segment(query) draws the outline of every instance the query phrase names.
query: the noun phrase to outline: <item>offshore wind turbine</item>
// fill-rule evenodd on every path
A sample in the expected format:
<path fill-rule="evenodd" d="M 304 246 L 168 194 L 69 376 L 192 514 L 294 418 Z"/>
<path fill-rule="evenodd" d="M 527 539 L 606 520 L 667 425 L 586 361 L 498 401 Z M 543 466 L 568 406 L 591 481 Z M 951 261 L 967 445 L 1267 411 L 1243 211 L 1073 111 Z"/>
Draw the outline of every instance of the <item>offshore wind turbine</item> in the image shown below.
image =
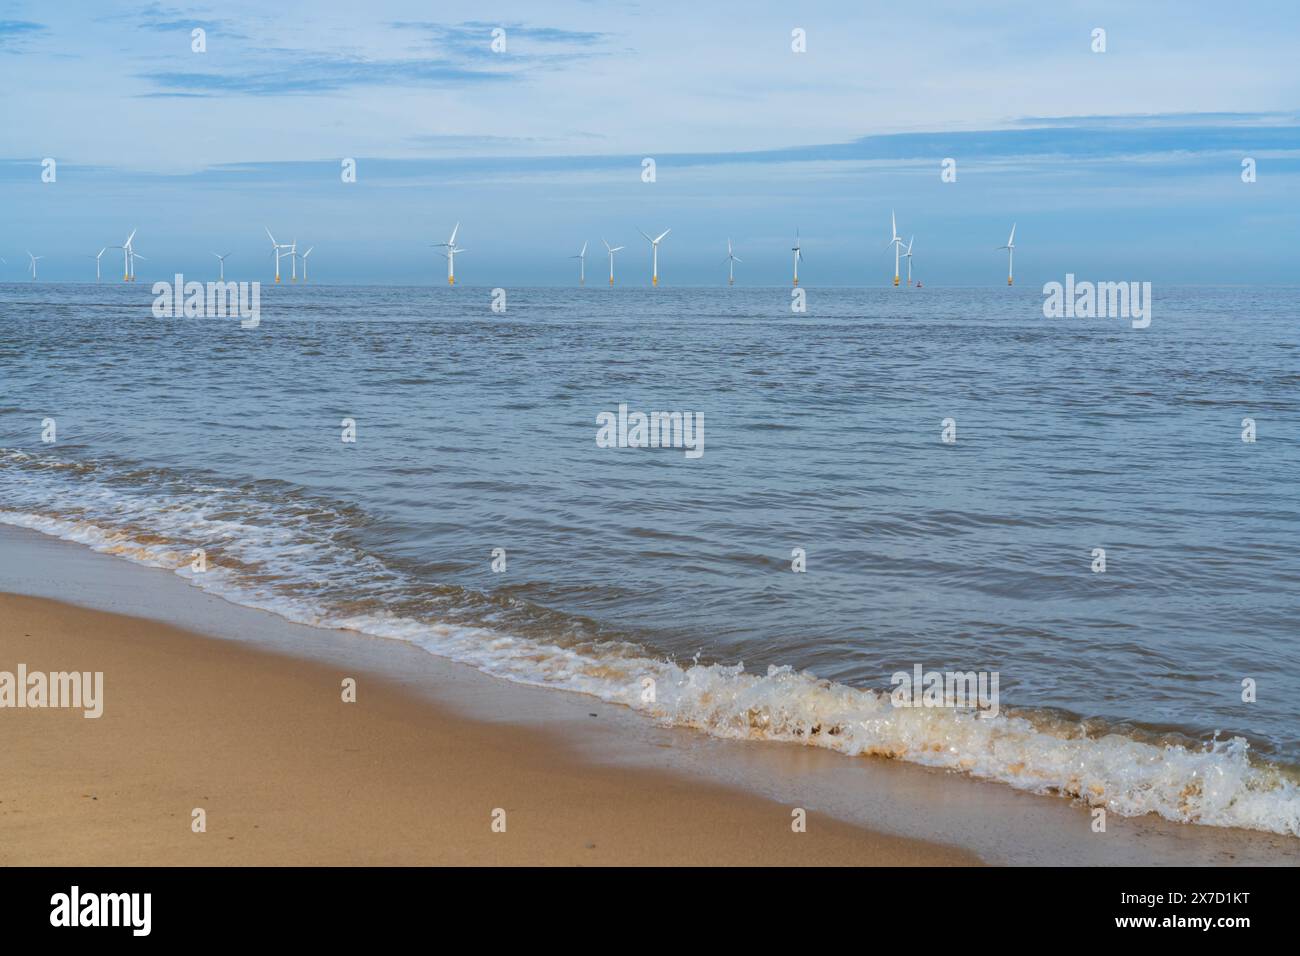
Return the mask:
<path fill-rule="evenodd" d="M 134 228 L 124 244 L 125 255 L 128 265 L 127 273 L 131 282 L 136 281 L 135 262 L 136 258 L 143 258 L 142 256 L 138 256 L 133 247 L 133 240 L 135 235 L 138 230 Z"/>
<path fill-rule="evenodd" d="M 1007 244 L 1002 247 L 999 247 L 999 251 L 1004 250 L 1008 251 L 1008 286 L 1013 285 L 1013 271 L 1014 237 L 1016 226 L 1014 222 Z"/>
<path fill-rule="evenodd" d="M 585 256 L 588 244 L 584 240 L 584 244 L 580 253 L 575 256 L 570 256 L 571 259 L 578 259 L 580 263 L 580 285 L 585 285 Z"/>
<path fill-rule="evenodd" d="M 269 227 L 264 227 L 266 232 L 272 243 L 272 249 L 275 260 L 275 281 L 277 284 L 280 280 L 280 271 L 279 267 L 280 259 L 279 245 L 269 230 Z"/>
<path fill-rule="evenodd" d="M 307 248 L 309 249 L 300 257 L 303 263 L 304 269 L 303 280 L 305 284 L 308 280 L 308 264 L 307 260 L 315 246 Z"/>
<path fill-rule="evenodd" d="M 224 259 L 228 257 L 231 254 L 218 254 L 214 252 L 212 254 L 219 260 L 220 270 L 219 281 L 224 282 Z"/>
<path fill-rule="evenodd" d="M 135 255 L 132 244 L 135 235 L 138 229 L 133 228 L 130 234 L 121 246 L 109 247 L 123 250 L 124 256 L 124 270 L 123 281 L 133 281 L 135 277 L 134 270 L 134 261 Z"/>
<path fill-rule="evenodd" d="M 35 281 L 37 277 L 37 269 L 36 262 L 45 256 L 34 256 L 30 251 L 26 251 L 30 261 L 29 265 L 32 281 Z"/>
<path fill-rule="evenodd" d="M 266 232 L 272 243 L 275 260 L 275 282 L 279 283 L 281 279 L 280 267 L 281 249 L 288 249 L 291 247 L 286 244 L 279 244 L 269 230 L 269 227 L 264 227 Z"/>
<path fill-rule="evenodd" d="M 903 257 L 907 259 L 907 283 L 908 287 L 912 287 L 912 266 L 911 259 L 913 254 L 912 247 L 914 240 L 914 236 L 910 239 Z"/>
<path fill-rule="evenodd" d="M 624 246 L 610 247 L 607 241 L 602 238 L 602 242 L 605 246 L 608 252 L 610 269 L 609 274 L 609 286 L 614 287 L 614 254 L 619 251 L 625 248 Z"/>
<path fill-rule="evenodd" d="M 103 247 L 95 256 L 86 256 L 89 258 L 93 258 L 96 263 L 96 280 L 97 282 L 101 281 L 101 258 L 106 251 L 108 247 Z"/>
<path fill-rule="evenodd" d="M 445 248 L 446 252 L 444 254 L 448 261 L 448 281 L 449 285 L 454 285 L 455 280 L 454 275 L 454 258 L 455 254 L 467 251 L 456 246 L 456 238 L 459 227 L 459 222 L 457 222 L 447 243 L 433 244 L 437 248 Z"/>
<path fill-rule="evenodd" d="M 638 230 L 643 236 L 652 246 L 652 285 L 657 286 L 658 279 L 657 270 L 657 255 L 659 243 L 668 235 L 671 229 L 667 229 L 657 237 L 652 239 L 651 237 L 642 231 Z"/>
<path fill-rule="evenodd" d="M 891 225 L 892 237 L 888 245 L 894 246 L 895 256 L 895 271 L 893 283 L 895 287 L 899 286 L 900 280 L 900 254 L 902 246 L 901 238 L 897 233 L 895 213 L 891 209 Z"/>
<path fill-rule="evenodd" d="M 729 266 L 729 277 L 728 282 L 729 286 L 734 285 L 734 263 L 743 261 L 734 255 L 732 240 L 729 237 L 727 241 L 728 251 L 728 255 L 726 261 Z"/>
<path fill-rule="evenodd" d="M 799 234 L 797 229 L 796 234 L 796 245 L 792 247 L 793 259 L 793 284 L 796 288 L 799 284 L 798 269 L 802 256 Z"/>

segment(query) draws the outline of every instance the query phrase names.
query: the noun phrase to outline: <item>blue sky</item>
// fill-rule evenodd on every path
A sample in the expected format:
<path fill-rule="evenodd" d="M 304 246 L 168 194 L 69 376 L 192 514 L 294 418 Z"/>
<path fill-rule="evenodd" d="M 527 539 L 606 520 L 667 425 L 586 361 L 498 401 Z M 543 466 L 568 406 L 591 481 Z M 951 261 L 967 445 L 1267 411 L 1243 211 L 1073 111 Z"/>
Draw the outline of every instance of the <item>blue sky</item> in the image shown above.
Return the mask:
<path fill-rule="evenodd" d="M 0 17 L 0 65 L 5 121 L 0 128 L 1 281 L 22 279 L 26 248 L 42 256 L 42 279 L 93 278 L 91 254 L 139 227 L 140 277 L 212 272 L 211 250 L 230 251 L 229 275 L 268 279 L 271 260 L 263 226 L 313 252 L 313 279 L 323 282 L 438 282 L 446 269 L 430 247 L 461 221 L 460 281 L 484 285 L 567 284 L 582 242 L 624 244 L 619 273 L 629 284 L 648 281 L 648 247 L 636 232 L 673 228 L 660 256 L 665 283 L 713 284 L 725 275 L 726 238 L 737 242 L 739 281 L 756 285 L 788 282 L 789 248 L 798 228 L 805 254 L 806 285 L 884 285 L 893 275 L 887 244 L 891 208 L 905 237 L 916 236 L 916 274 L 933 285 L 991 285 L 1005 280 L 1000 246 L 1016 221 L 1018 281 L 1035 285 L 1064 275 L 1163 282 L 1295 282 L 1300 243 L 1300 80 L 1292 62 L 1300 42 L 1300 6 L 1265 2 L 1243 10 L 1219 3 L 674 3 L 332 3 L 145 5 L 15 2 Z M 41 183 L 41 158 L 58 160 L 58 182 Z M 957 183 L 939 181 L 942 158 L 957 159 Z M 1258 161 L 1258 182 L 1241 183 L 1242 157 Z M 340 182 L 342 158 L 357 159 L 358 182 Z M 641 182 L 642 158 L 657 160 L 657 182 Z M 807 31 L 807 53 L 791 52 L 790 31 Z M 1091 52 L 1093 28 L 1107 30 L 1107 52 Z M 193 28 L 206 29 L 207 52 L 191 52 Z M 491 51 L 493 27 L 506 30 L 506 52 Z M 602 274 L 603 258 L 589 252 L 589 276 Z"/>

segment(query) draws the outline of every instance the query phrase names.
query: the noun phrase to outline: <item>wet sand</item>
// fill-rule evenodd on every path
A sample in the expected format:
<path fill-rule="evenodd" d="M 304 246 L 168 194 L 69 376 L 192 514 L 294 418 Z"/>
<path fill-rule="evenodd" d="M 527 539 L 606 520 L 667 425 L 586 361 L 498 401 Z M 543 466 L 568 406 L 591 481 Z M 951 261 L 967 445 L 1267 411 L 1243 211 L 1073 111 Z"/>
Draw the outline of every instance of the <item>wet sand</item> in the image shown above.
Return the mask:
<path fill-rule="evenodd" d="M 0 709 L 3 771 L 0 776 L 0 865 L 305 864 L 486 865 L 959 865 L 979 862 L 964 849 L 876 832 L 809 811 L 806 833 L 792 832 L 792 806 L 671 773 L 588 764 L 562 736 L 514 723 L 473 721 L 451 713 L 388 678 L 261 650 L 152 621 L 23 596 L 0 595 L 0 671 L 103 671 L 103 717 L 91 720 L 70 709 Z M 200 807 L 206 813 L 206 832 L 192 832 L 192 811 Z M 342 701 L 343 678 L 357 681 L 356 702 Z M 505 832 L 493 832 L 493 813 L 504 809 Z"/>

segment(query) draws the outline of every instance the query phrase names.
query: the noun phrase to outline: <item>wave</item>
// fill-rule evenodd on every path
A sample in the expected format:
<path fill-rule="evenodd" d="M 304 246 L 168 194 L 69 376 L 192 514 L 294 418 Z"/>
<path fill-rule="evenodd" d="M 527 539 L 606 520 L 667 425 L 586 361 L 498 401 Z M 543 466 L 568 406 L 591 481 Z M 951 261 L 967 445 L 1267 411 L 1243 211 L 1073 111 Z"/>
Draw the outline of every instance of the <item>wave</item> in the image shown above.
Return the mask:
<path fill-rule="evenodd" d="M 790 667 L 773 667 L 758 675 L 737 664 L 669 661 L 634 642 L 559 623 L 555 611 L 543 614 L 544 628 L 511 628 L 509 615 L 492 614 L 490 625 L 472 623 L 467 607 L 488 599 L 467 589 L 430 584 L 350 543 L 351 533 L 365 517 L 357 509 L 313 497 L 281 482 L 232 484 L 111 461 L 76 462 L 0 448 L 0 521 L 72 541 L 149 566 L 169 570 L 234 603 L 270 611 L 297 623 L 357 631 L 416 644 L 430 652 L 515 682 L 579 692 L 628 707 L 667 725 L 693 728 L 718 737 L 793 742 L 855 756 L 880 756 L 968 774 L 1037 793 L 1056 794 L 1129 817 L 1150 813 L 1178 822 L 1252 829 L 1300 837 L 1300 788 L 1294 768 L 1258 759 L 1241 736 L 1203 742 L 1150 740 L 1043 711 L 1006 711 L 992 718 L 953 708 L 894 708 L 888 693 L 839 684 Z M 208 570 L 194 571 L 192 549 L 208 551 Z"/>

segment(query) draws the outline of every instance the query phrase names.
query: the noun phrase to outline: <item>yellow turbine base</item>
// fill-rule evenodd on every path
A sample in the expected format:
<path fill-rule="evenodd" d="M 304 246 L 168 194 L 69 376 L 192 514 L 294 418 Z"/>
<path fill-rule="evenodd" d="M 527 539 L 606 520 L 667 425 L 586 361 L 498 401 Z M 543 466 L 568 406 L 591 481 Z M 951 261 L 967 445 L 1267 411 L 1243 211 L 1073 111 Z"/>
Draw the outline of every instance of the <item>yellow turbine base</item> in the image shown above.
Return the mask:
<path fill-rule="evenodd" d="M 1013 284 L 1013 280 L 1010 276 L 1008 279 L 1008 286 L 1010 286 Z"/>
<path fill-rule="evenodd" d="M 652 284 L 653 286 L 657 286 L 657 282 L 658 282 L 657 276 L 653 276 L 655 277 L 652 277 Z"/>
<path fill-rule="evenodd" d="M 454 276 L 449 276 L 448 283 L 449 281 L 449 285 L 454 285 Z"/>
<path fill-rule="evenodd" d="M 275 278 L 275 283 L 279 283 L 280 281 L 280 276 L 277 275 Z"/>
<path fill-rule="evenodd" d="M 794 287 L 797 287 L 799 283 L 798 277 L 794 277 L 793 282 Z"/>
<path fill-rule="evenodd" d="M 614 281 L 613 277 L 610 277 L 609 282 L 609 284 L 612 288 L 614 285 Z"/>
<path fill-rule="evenodd" d="M 899 277 L 895 276 L 893 282 L 894 286 L 897 287 L 899 286 Z"/>

